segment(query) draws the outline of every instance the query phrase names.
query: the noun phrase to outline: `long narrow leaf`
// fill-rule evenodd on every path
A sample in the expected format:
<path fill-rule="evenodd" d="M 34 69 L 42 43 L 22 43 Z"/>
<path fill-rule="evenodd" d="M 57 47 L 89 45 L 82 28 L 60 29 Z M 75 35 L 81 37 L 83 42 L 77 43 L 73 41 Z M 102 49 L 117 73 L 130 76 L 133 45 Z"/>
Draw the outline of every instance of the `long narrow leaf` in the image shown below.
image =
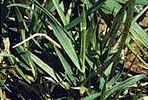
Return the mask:
<path fill-rule="evenodd" d="M 45 63 L 39 58 L 30 52 L 31 59 L 44 71 L 49 75 L 52 77 L 50 78 L 52 78 L 56 81 L 54 82 L 59 82 L 57 78 L 53 69 Z M 61 80 L 60 79 L 60 81 L 61 81 Z"/>
<path fill-rule="evenodd" d="M 88 96 L 83 99 L 85 100 L 93 100 L 100 96 L 102 94 L 100 93 L 95 93 L 93 94 Z"/>
<path fill-rule="evenodd" d="M 116 85 L 107 91 L 106 91 L 105 95 L 106 93 L 105 98 L 106 98 L 112 94 L 113 93 L 119 90 L 122 90 L 128 88 L 135 83 L 140 80 L 144 78 L 146 76 L 143 74 L 139 75 L 137 75 L 130 78 Z"/>
<path fill-rule="evenodd" d="M 70 82 L 74 82 L 70 84 L 75 84 L 76 86 L 76 78 L 72 75 L 75 73 L 73 73 L 70 65 L 63 56 L 59 50 L 55 47 L 55 50 L 62 64 L 66 74 L 68 75 L 68 78 L 72 81 Z"/>
<path fill-rule="evenodd" d="M 138 22 L 132 22 L 132 24 L 130 30 L 131 33 L 134 38 L 140 42 L 146 47 L 148 48 L 148 36 L 146 32 L 136 23 Z"/>
<path fill-rule="evenodd" d="M 70 40 L 65 33 L 60 27 L 55 24 L 51 24 L 51 26 L 53 29 L 54 35 L 56 36 L 63 47 L 65 51 L 70 58 L 77 68 L 81 71 L 80 64 L 79 66 L 79 61 L 75 51 Z"/>
<path fill-rule="evenodd" d="M 68 22 L 64 14 L 64 13 L 60 7 L 57 1 L 58 0 L 52 0 L 53 3 L 55 7 L 56 8 L 59 15 L 64 25 L 67 25 L 68 23 Z"/>
<path fill-rule="evenodd" d="M 96 10 L 97 12 L 97 10 L 105 1 L 106 0 L 103 0 L 99 1 L 94 5 L 86 11 L 86 14 L 87 16 L 95 12 Z M 69 23 L 69 24 L 64 27 L 64 29 L 68 30 L 69 29 L 70 29 L 79 24 L 81 20 L 80 21 L 80 17 L 81 15 L 75 19 Z"/>

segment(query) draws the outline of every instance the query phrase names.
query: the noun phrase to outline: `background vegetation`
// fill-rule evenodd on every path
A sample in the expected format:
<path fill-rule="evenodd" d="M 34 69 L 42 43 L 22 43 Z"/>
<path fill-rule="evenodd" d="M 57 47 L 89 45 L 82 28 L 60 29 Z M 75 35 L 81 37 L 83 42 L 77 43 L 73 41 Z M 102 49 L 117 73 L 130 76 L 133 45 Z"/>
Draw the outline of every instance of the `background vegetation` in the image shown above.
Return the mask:
<path fill-rule="evenodd" d="M 148 54 L 147 50 L 148 46 L 147 24 L 148 14 L 147 10 L 148 8 L 148 0 L 37 0 L 1 0 L 1 18 L 0 51 L 0 92 L 1 100 L 9 99 L 16 100 L 22 99 L 29 100 L 29 99 L 34 100 L 54 99 L 61 100 L 77 100 L 81 99 L 88 100 L 104 100 L 117 99 L 140 100 L 147 95 L 148 85 L 148 76 L 147 78 L 148 66 L 147 62 Z"/>

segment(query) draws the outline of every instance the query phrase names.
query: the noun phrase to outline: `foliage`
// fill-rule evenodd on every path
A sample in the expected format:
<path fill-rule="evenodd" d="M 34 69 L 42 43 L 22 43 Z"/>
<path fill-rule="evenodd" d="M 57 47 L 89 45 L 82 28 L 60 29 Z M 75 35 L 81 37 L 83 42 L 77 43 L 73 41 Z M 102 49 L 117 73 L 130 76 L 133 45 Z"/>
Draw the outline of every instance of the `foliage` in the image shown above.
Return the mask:
<path fill-rule="evenodd" d="M 100 100 L 124 98 L 140 98 L 146 95 L 147 90 L 144 88 L 147 84 L 143 86 L 141 84 L 141 79 L 145 83 L 147 80 L 148 65 L 146 61 L 148 56 L 147 51 L 148 45 L 146 29 L 142 28 L 138 23 L 139 17 L 143 15 L 142 11 L 140 9 L 145 7 L 148 3 L 146 0 L 37 0 L 1 0 L 1 13 L 2 11 L 1 20 L 1 35 L 0 71 L 0 88 L 1 99 L 4 100 L 7 98 L 14 99 L 70 99 L 82 99 L 87 100 L 100 99 Z M 124 69 L 124 64 L 126 57 L 125 57 L 127 53 L 132 53 L 138 61 L 142 63 L 143 73 L 134 74 Z M 136 95 L 131 96 L 123 93 L 127 90 L 130 91 L 135 85 L 142 90 Z M 140 54 L 137 50 L 133 49 L 131 45 L 134 41 L 140 49 Z M 103 19 L 107 27 L 101 31 L 100 21 Z"/>

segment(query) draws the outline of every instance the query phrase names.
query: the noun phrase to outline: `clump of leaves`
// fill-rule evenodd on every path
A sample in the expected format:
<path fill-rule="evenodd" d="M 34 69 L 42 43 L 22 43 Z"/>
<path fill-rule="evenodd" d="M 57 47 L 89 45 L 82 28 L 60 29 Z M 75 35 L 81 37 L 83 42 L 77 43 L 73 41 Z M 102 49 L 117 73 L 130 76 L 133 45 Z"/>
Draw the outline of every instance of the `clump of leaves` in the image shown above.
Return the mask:
<path fill-rule="evenodd" d="M 137 87 L 141 89 L 137 98 L 145 96 L 147 91 L 143 88 L 148 84 L 141 85 L 144 80 L 145 84 L 147 79 L 146 73 L 136 75 L 124 70 L 124 66 L 128 64 L 122 64 L 126 61 L 124 51 L 128 50 L 132 54 L 142 63 L 142 66 L 147 72 L 148 68 L 148 64 L 146 63 L 148 42 L 147 39 L 148 37 L 145 30 L 140 27 L 136 21 L 146 11 L 144 7 L 143 11 L 139 10 L 147 5 L 147 1 L 143 0 L 127 0 L 129 1 L 113 0 L 71 0 L 67 1 L 63 0 L 51 0 L 41 1 L 33 0 L 25 1 L 5 0 L 1 2 L 2 10 L 5 15 L 1 24 L 2 29 L 1 38 L 2 38 L 1 45 L 1 52 L 0 57 L 2 58 L 1 63 L 1 71 L 3 80 L 0 81 L 2 94 L 1 98 L 4 99 L 8 98 L 15 99 L 83 99 L 88 100 L 99 99 L 103 100 L 113 98 L 113 99 L 126 98 L 134 98 L 127 93 L 123 93 L 124 91 L 129 90 L 138 83 Z M 131 42 L 136 42 L 139 47 L 140 54 L 136 50 L 132 49 Z M 104 21 L 105 27 L 102 27 L 101 22 Z M 132 63 L 130 63 L 131 67 Z"/>

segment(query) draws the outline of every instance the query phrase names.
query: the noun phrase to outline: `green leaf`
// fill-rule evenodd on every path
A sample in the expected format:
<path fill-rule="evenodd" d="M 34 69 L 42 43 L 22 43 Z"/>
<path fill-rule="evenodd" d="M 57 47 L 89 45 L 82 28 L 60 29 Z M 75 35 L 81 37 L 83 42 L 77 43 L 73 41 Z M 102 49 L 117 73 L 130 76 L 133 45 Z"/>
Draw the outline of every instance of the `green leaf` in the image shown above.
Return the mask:
<path fill-rule="evenodd" d="M 108 90 L 109 87 L 113 87 L 111 86 L 116 83 L 121 76 L 122 75 L 122 71 L 120 72 L 119 72 L 115 75 L 114 75 L 110 81 L 106 83 L 106 87 Z"/>
<path fill-rule="evenodd" d="M 21 66 L 26 67 L 27 71 L 28 70 L 31 68 L 32 73 L 35 78 L 35 72 L 36 74 L 35 69 L 33 65 L 33 63 L 28 52 L 27 53 L 27 49 L 26 51 L 22 46 L 20 46 L 16 48 L 17 52 L 19 53 L 21 58 L 22 58 L 23 62 L 26 62 L 24 63 L 26 64 L 22 63 L 23 65 Z M 29 66 L 29 67 L 28 68 L 28 66 Z"/>
<path fill-rule="evenodd" d="M 55 47 L 55 50 L 62 64 L 66 74 L 68 75 L 68 78 L 72 81 L 70 82 L 74 82 L 70 84 L 75 84 L 76 86 L 76 78 L 73 76 L 74 74 L 72 71 L 71 67 L 64 57 L 63 56 L 59 50 Z"/>
<path fill-rule="evenodd" d="M 64 13 L 60 7 L 60 6 L 57 1 L 58 0 L 52 0 L 53 3 L 62 21 L 65 26 L 66 24 L 67 26 L 68 22 L 65 15 L 64 14 Z"/>
<path fill-rule="evenodd" d="M 107 67 L 104 72 L 104 73 L 107 77 L 111 72 L 111 68 L 112 70 L 113 63 L 112 63 L 108 66 Z"/>
<path fill-rule="evenodd" d="M 124 14 L 125 8 L 126 7 L 122 7 L 119 11 L 114 19 L 111 27 L 110 28 L 110 29 L 106 34 L 103 39 L 102 44 L 102 48 L 104 48 L 107 42 L 108 41 L 109 41 L 108 46 L 108 48 L 109 50 L 115 38 L 115 36 L 116 36 L 120 26 L 123 20 L 123 17 L 125 13 Z"/>
<path fill-rule="evenodd" d="M 130 31 L 131 33 L 134 38 L 140 42 L 147 48 L 148 48 L 148 36 L 146 32 L 137 24 L 138 23 L 134 21 L 134 23 L 133 21 L 130 29 Z"/>
<path fill-rule="evenodd" d="M 51 21 L 60 26 L 61 26 L 61 25 L 53 15 L 46 9 L 37 1 L 35 0 L 33 0 L 35 5 L 42 11 L 46 14 L 48 18 L 50 18 Z"/>
<path fill-rule="evenodd" d="M 97 2 L 93 5 L 93 6 L 86 11 L 86 16 L 90 15 L 96 11 L 97 11 L 97 9 L 106 1 L 102 0 Z M 80 19 L 81 14 L 80 16 L 76 18 L 63 28 L 67 30 L 68 30 L 74 27 L 79 24 L 81 20 Z"/>
<path fill-rule="evenodd" d="M 24 17 L 21 12 L 18 8 L 17 6 L 19 5 L 19 6 L 21 6 L 21 7 L 27 7 L 27 5 L 23 5 L 23 4 L 21 5 L 21 4 L 16 4 L 16 5 L 14 4 L 14 5 L 12 4 L 14 7 L 16 9 L 14 11 L 16 15 L 16 17 L 18 21 L 18 24 L 19 26 L 18 26 L 18 29 L 21 34 L 21 37 L 23 41 L 26 38 L 26 31 L 29 31 L 28 27 L 27 27 L 27 25 L 23 17 Z M 24 44 L 25 48 L 27 45 L 26 43 Z M 13 0 L 12 2 L 15 3 L 15 1 Z M 11 5 L 10 5 L 11 6 Z M 14 5 L 15 5 L 15 6 Z M 17 6 L 16 6 L 17 5 Z M 9 6 L 8 6 L 9 7 Z"/>
<path fill-rule="evenodd" d="M 52 77 L 50 78 L 53 78 L 55 82 L 59 82 L 61 79 L 58 80 L 53 69 L 45 63 L 39 58 L 30 52 L 29 52 L 32 60 L 44 71 L 49 75 Z"/>
<path fill-rule="evenodd" d="M 148 5 L 148 0 L 135 0 L 136 4 L 143 5 Z"/>
<path fill-rule="evenodd" d="M 84 98 L 84 100 L 93 100 L 100 96 L 102 94 L 100 93 L 96 93 L 92 94 Z"/>
<path fill-rule="evenodd" d="M 130 78 L 114 86 L 110 89 L 106 91 L 105 96 L 105 98 L 107 98 L 113 93 L 119 90 L 122 90 L 128 88 L 135 83 L 140 80 L 144 78 L 146 76 L 143 74 L 139 75 L 137 75 Z"/>
<path fill-rule="evenodd" d="M 80 65 L 79 64 L 79 60 L 78 59 L 75 51 L 70 40 L 65 33 L 58 25 L 54 24 L 51 23 L 51 26 L 53 29 L 54 34 L 58 39 L 60 43 L 64 49 L 67 54 L 78 69 L 81 71 Z"/>
<path fill-rule="evenodd" d="M 122 6 L 115 0 L 106 0 L 105 4 L 103 6 L 104 9 L 110 11 L 108 12 L 113 12 L 114 11 L 116 13 L 120 10 Z"/>
<path fill-rule="evenodd" d="M 140 5 L 148 5 L 148 0 L 135 0 L 135 4 Z M 125 3 L 129 0 L 118 0 L 116 1 L 123 3 Z"/>
<path fill-rule="evenodd" d="M 92 21 L 90 26 L 88 27 L 87 32 L 87 37 L 86 41 L 87 39 L 86 44 L 86 45 L 87 50 L 90 43 L 94 49 L 98 46 L 96 46 L 97 39 L 96 34 L 98 30 L 97 31 L 98 24 L 97 26 L 96 22 L 94 22 L 94 17 L 95 17 L 97 16 L 93 16 L 92 19 L 93 21 Z"/>
<path fill-rule="evenodd" d="M 16 69 L 23 79 L 29 83 L 31 83 L 31 82 L 27 76 L 26 76 L 22 70 L 23 69 L 20 69 L 16 64 Z"/>
<path fill-rule="evenodd" d="M 68 34 L 66 31 L 67 30 L 63 30 L 65 29 L 61 27 L 61 23 L 59 22 L 58 21 L 50 12 L 41 5 L 38 1 L 34 0 L 34 4 L 42 11 L 46 14 L 50 21 L 57 25 L 62 31 L 65 31 L 65 32 L 68 36 L 69 37 L 73 40 L 72 36 L 70 35 L 72 34 Z"/>

